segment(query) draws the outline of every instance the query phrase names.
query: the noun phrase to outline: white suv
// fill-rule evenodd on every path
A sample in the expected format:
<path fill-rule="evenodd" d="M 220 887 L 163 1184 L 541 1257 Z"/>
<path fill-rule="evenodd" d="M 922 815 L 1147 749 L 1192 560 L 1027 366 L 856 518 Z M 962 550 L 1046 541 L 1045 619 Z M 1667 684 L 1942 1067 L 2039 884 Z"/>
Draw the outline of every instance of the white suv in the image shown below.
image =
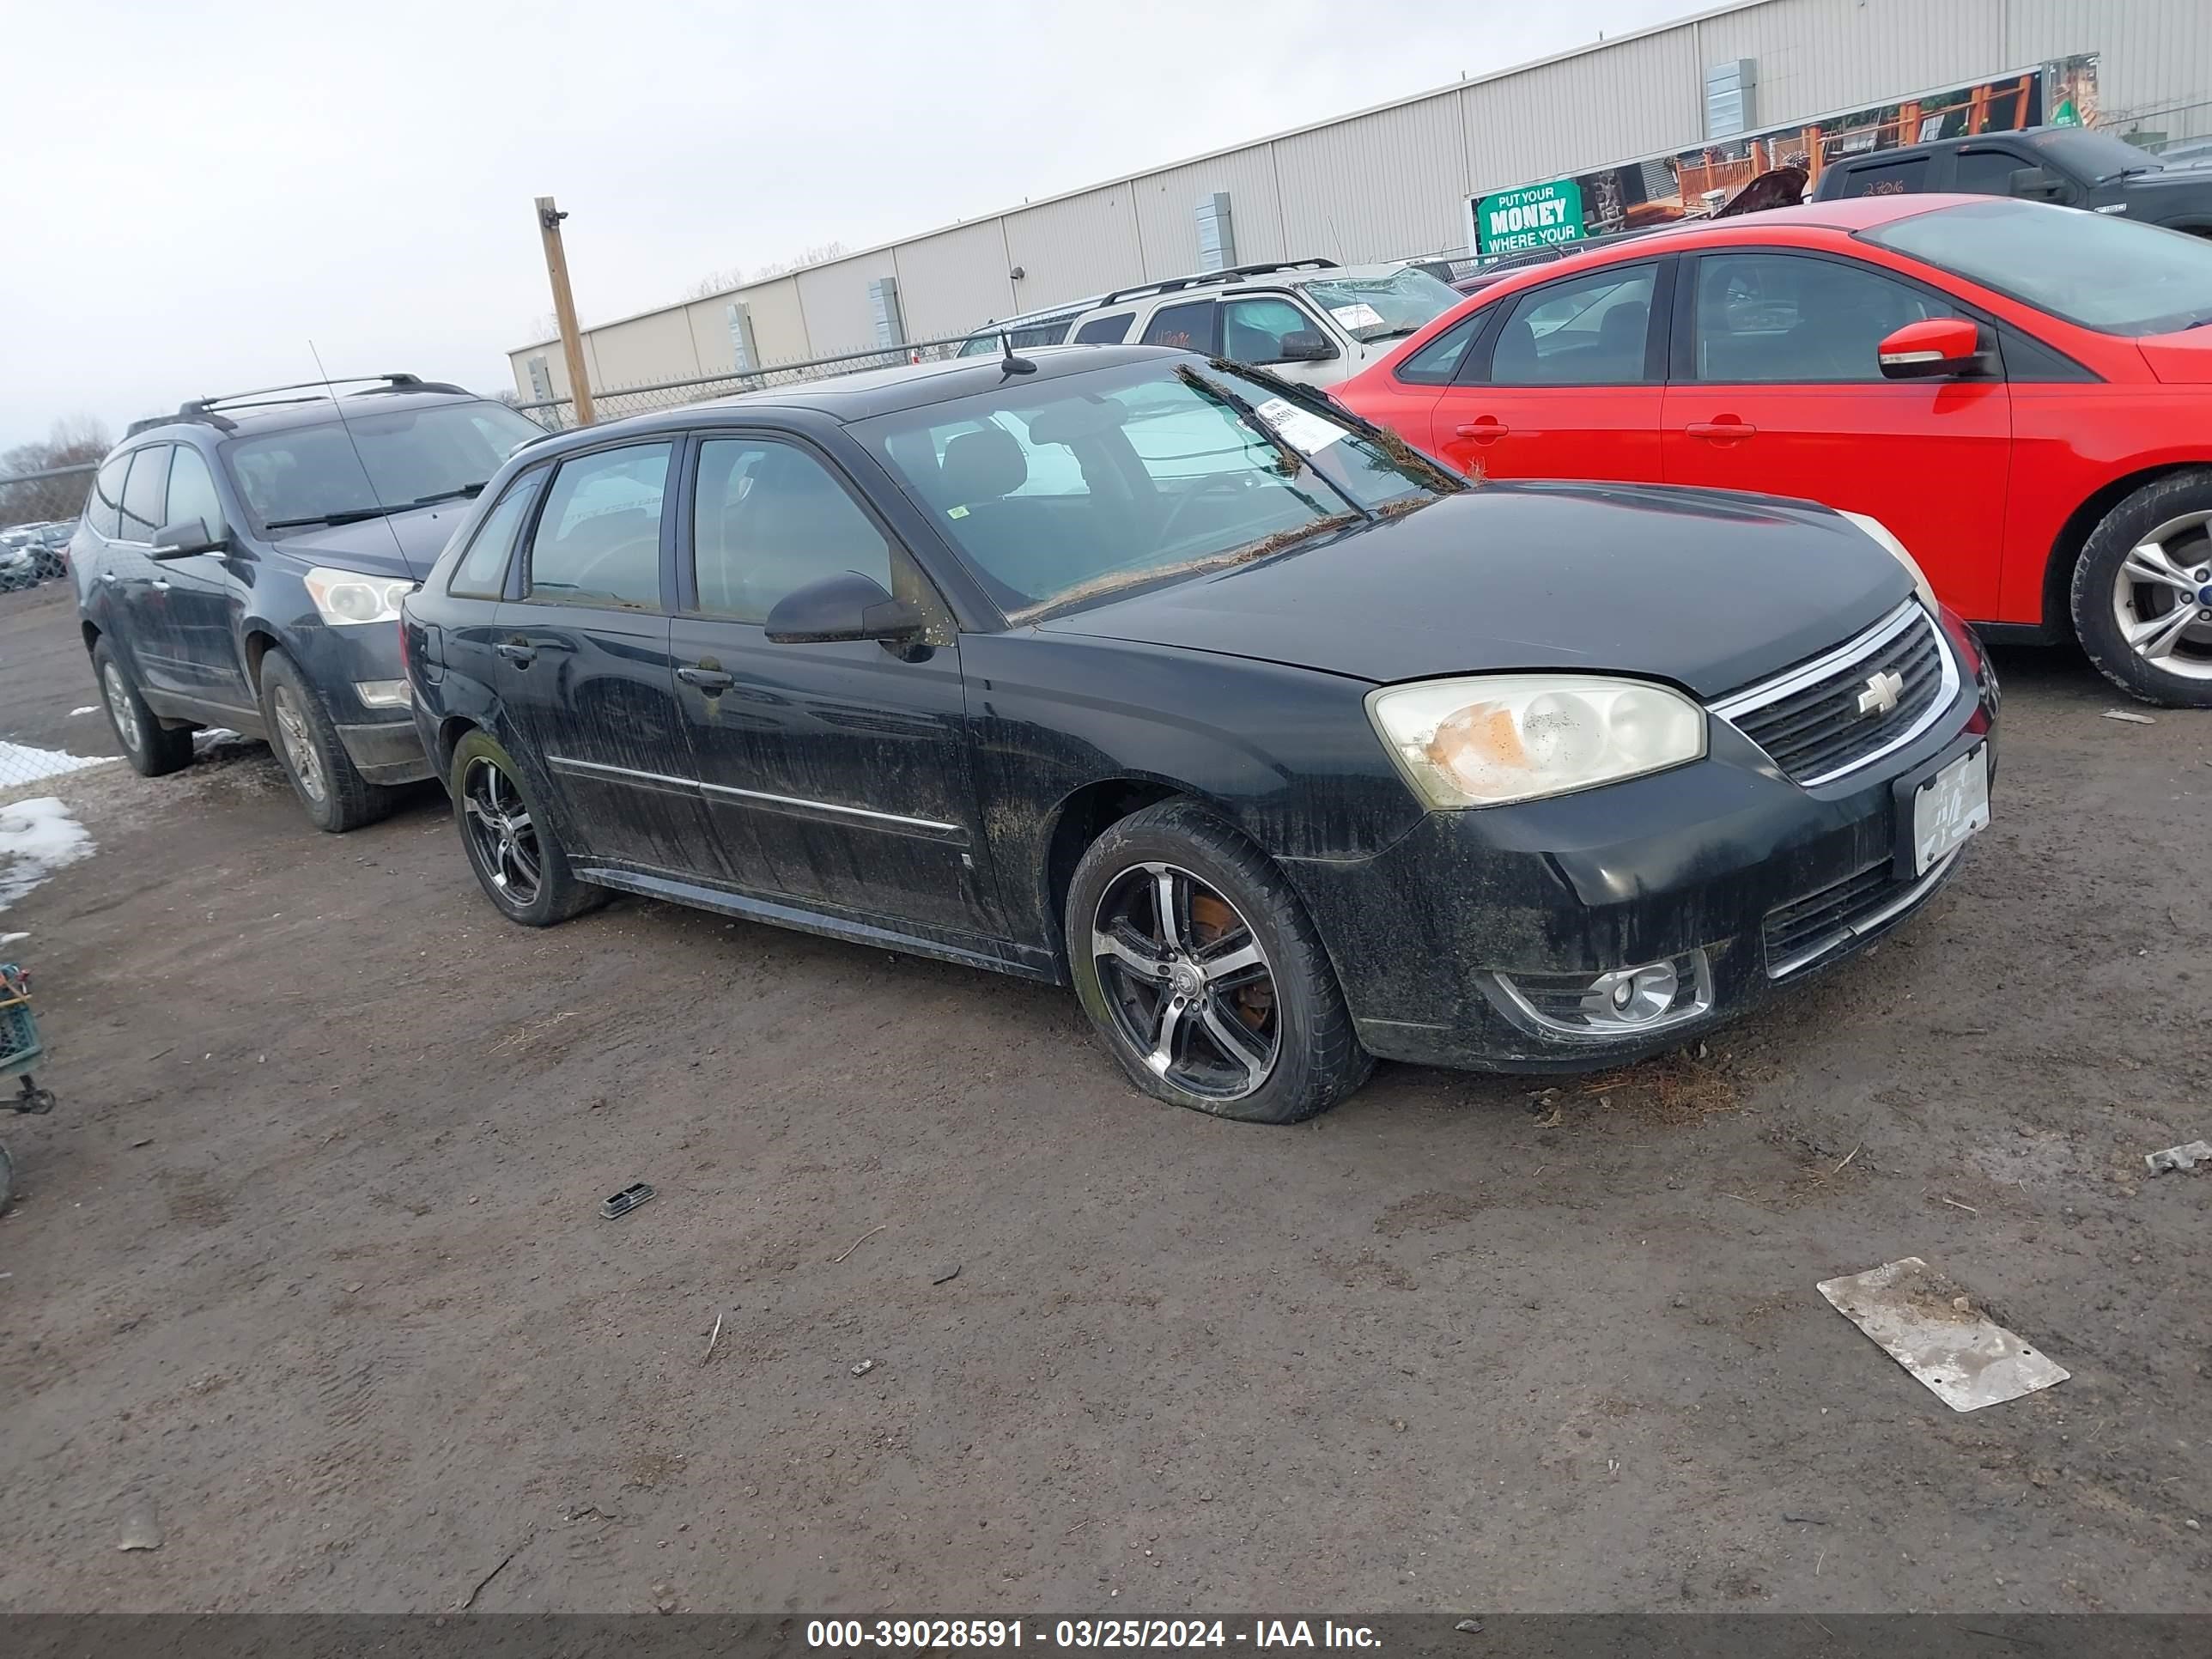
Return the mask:
<path fill-rule="evenodd" d="M 1323 258 L 1248 266 L 1123 288 L 1091 301 L 1018 317 L 971 336 L 959 349 L 962 356 L 999 352 L 1002 330 L 1017 348 L 1059 343 L 1143 343 L 1174 346 L 1270 368 L 1285 378 L 1327 387 L 1352 377 L 1463 297 L 1437 278 L 1405 262 L 1345 267 Z"/>

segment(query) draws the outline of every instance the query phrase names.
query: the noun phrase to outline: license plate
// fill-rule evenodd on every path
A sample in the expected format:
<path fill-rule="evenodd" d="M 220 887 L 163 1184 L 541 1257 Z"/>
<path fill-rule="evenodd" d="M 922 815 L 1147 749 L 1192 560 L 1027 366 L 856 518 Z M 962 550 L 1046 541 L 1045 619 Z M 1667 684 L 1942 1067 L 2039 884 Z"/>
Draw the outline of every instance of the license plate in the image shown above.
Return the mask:
<path fill-rule="evenodd" d="M 1978 747 L 1944 769 L 1914 791 L 1912 814 L 1914 875 L 1923 874 L 1990 823 L 1990 812 L 1986 745 Z"/>

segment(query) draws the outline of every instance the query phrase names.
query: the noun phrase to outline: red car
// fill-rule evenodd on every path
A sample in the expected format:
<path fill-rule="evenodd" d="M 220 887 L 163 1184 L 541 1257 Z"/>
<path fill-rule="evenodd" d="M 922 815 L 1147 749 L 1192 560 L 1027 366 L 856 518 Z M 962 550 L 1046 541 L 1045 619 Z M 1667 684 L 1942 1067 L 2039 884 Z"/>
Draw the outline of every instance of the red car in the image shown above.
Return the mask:
<path fill-rule="evenodd" d="M 2159 704 L 2212 705 L 2212 241 L 2090 212 L 2008 199 L 1925 195 L 1858 198 L 1670 228 L 1511 274 L 1421 330 L 1378 363 L 1335 390 L 1341 402 L 1460 470 L 1498 478 L 1589 478 L 1714 487 L 1809 499 L 1880 521 L 1917 559 L 1941 599 L 1990 633 L 2049 640 L 2072 631 L 2104 672 L 2135 696 Z"/>

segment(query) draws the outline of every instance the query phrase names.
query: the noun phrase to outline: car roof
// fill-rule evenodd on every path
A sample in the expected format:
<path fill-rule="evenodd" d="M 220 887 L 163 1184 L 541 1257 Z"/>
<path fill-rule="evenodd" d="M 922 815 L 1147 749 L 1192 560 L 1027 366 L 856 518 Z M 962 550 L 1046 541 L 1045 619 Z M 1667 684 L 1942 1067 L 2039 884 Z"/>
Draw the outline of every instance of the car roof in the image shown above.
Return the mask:
<path fill-rule="evenodd" d="M 810 410 L 848 423 L 908 408 L 949 401 L 995 389 L 1007 383 L 1001 356 L 971 356 L 858 372 L 795 385 L 745 392 L 641 419 L 659 425 L 682 424 L 722 413 L 741 415 L 763 408 Z M 1018 348 L 1014 355 L 1036 365 L 1028 384 L 1133 362 L 1195 358 L 1193 354 L 1165 347 L 1085 345 Z"/>
<path fill-rule="evenodd" d="M 326 397 L 307 397 L 265 404 L 228 404 L 214 412 L 220 419 L 180 415 L 133 432 L 125 441 L 132 445 L 160 435 L 173 440 L 182 432 L 214 430 L 223 437 L 247 436 L 327 423 L 338 418 L 340 404 L 348 415 L 382 413 L 396 409 L 416 409 L 487 401 L 471 393 L 395 391 L 353 394 L 335 399 Z"/>
<path fill-rule="evenodd" d="M 1647 257 L 1654 252 L 1672 252 L 1700 241 L 1753 240 L 1769 230 L 1827 230 L 1850 234 L 1939 210 L 1990 202 L 1992 198 L 1966 194 L 1927 192 L 1842 198 L 1763 210 L 1718 219 L 1689 220 L 1605 240 L 1603 245 L 1550 262 L 1515 268 L 1469 298 L 1492 296 L 1509 283 L 1534 273 L 1547 279 L 1600 264 Z"/>

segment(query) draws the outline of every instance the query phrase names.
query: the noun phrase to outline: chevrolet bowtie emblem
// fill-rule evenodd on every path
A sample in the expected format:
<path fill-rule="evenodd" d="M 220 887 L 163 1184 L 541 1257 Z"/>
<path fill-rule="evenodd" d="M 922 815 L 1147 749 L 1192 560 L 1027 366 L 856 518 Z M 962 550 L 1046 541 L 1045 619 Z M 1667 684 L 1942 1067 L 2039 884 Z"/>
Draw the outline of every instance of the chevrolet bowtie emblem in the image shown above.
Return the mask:
<path fill-rule="evenodd" d="M 1897 708 L 1905 686 L 1901 675 L 1894 672 L 1884 671 L 1870 676 L 1858 696 L 1856 705 L 1860 716 L 1873 716 L 1886 714 Z"/>

